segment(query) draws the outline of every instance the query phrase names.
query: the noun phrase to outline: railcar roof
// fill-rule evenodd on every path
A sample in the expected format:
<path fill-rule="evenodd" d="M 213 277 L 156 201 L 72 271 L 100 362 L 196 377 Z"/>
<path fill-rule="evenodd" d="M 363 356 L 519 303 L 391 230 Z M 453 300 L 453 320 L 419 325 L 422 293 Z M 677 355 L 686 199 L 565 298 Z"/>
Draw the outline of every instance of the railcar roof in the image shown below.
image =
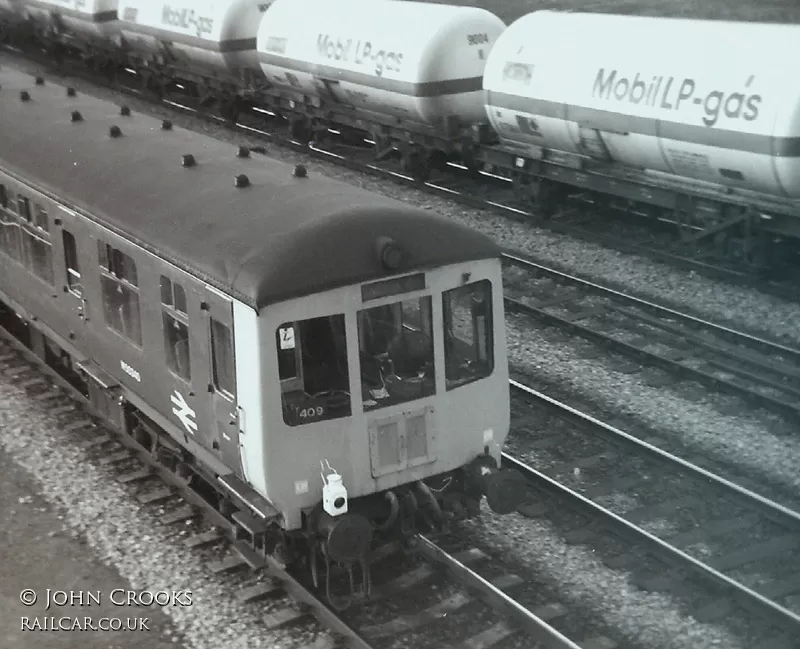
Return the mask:
<path fill-rule="evenodd" d="M 497 257 L 500 249 L 486 236 L 448 220 L 310 172 L 306 179 L 293 176 L 293 166 L 256 154 L 240 159 L 234 146 L 185 129 L 162 130 L 160 120 L 137 113 L 122 117 L 119 105 L 82 94 L 68 98 L 66 87 L 50 81 L 39 87 L 32 76 L 4 66 L 0 71 L 0 164 L 54 197 L 256 308 L 287 299 L 386 276 L 375 251 L 378 237 L 391 237 L 410 254 L 410 263 L 402 272 L 445 264 Z M 251 182 L 247 188 L 235 188 L 234 178 L 245 173 Z M 182 155 L 193 154 L 197 166 L 182 167 Z M 122 137 L 109 137 L 113 124 L 121 129 Z M 80 111 L 83 121 L 70 121 L 74 110 Z M 30 101 L 20 100 L 23 89 L 30 94 Z"/>

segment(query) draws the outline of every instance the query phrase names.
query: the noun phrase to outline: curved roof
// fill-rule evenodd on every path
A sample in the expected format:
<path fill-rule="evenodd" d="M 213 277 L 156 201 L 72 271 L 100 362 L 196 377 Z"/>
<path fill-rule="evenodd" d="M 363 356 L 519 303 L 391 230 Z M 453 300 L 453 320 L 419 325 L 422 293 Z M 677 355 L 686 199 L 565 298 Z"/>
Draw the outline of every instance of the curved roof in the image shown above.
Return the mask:
<path fill-rule="evenodd" d="M 258 155 L 239 159 L 236 147 L 185 129 L 161 130 L 161 121 L 141 114 L 122 116 L 118 105 L 79 93 L 68 98 L 65 87 L 51 82 L 39 87 L 31 76 L 6 67 L 0 70 L 0 165 L 73 208 L 256 308 L 275 302 L 342 286 L 389 276 L 376 254 L 376 239 L 391 237 L 411 256 L 403 272 L 501 255 L 493 240 L 462 225 L 363 190 L 313 174 L 303 179 L 293 176 L 293 166 Z M 192 153 L 198 163 L 192 167 L 182 166 L 182 155 Z M 237 189 L 234 178 L 246 173 L 250 186 Z M 109 137 L 113 124 L 121 129 L 122 137 Z M 80 111 L 83 121 L 70 121 L 73 110 Z M 21 101 L 20 91 L 28 90 L 31 101 Z"/>

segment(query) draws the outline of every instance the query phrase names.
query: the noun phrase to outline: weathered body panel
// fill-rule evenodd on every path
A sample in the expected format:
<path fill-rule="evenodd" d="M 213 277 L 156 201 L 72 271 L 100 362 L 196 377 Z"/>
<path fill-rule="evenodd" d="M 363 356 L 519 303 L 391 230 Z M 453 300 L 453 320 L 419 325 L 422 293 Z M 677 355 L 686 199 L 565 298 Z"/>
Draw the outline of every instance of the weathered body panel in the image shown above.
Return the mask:
<path fill-rule="evenodd" d="M 316 0 L 278 0 L 270 6 L 258 32 L 257 47 L 262 69 L 271 84 L 289 91 L 430 125 L 441 125 L 446 118 L 454 119 L 464 127 L 484 120 L 481 92 L 481 79 L 488 54 L 504 26 L 500 19 L 482 9 L 397 1 L 346 0 L 333 3 Z"/>
<path fill-rule="evenodd" d="M 800 197 L 800 79 L 790 68 L 800 55 L 800 26 L 638 17 L 541 11 L 522 17 L 504 32 L 491 54 L 484 78 L 487 116 L 505 144 L 525 154 L 542 148 L 561 150 L 641 168 L 787 197 Z M 567 46 L 578 41 L 581 47 Z"/>

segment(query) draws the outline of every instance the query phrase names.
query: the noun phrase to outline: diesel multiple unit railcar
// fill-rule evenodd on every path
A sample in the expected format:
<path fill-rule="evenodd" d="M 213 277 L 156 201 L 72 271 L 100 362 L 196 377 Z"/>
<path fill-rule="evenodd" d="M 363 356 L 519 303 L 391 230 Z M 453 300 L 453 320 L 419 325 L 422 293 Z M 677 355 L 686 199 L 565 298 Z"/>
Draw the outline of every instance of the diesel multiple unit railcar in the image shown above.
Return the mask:
<path fill-rule="evenodd" d="M 800 26 L 546 11 L 536 11 L 506 26 L 485 9 L 395 0 L 230 0 L 189 3 L 170 0 L 0 0 L 0 21 L 12 14 L 27 27 L 5 30 L 19 41 L 33 40 L 57 51 L 68 49 L 111 72 L 121 66 L 136 70 L 146 88 L 156 92 L 178 87 L 197 93 L 205 106 L 217 102 L 224 117 L 233 120 L 248 106 L 285 117 L 295 138 L 305 142 L 335 130 L 362 143 L 366 137 L 375 144 L 376 156 L 400 155 L 405 171 L 423 181 L 436 168 L 457 159 L 475 173 L 482 169 L 512 179 L 519 196 L 534 203 L 543 216 L 562 209 L 566 199 L 577 196 L 643 213 L 677 224 L 691 242 L 733 243 L 741 256 L 753 262 L 769 253 L 775 240 L 800 240 L 800 82 L 789 64 L 800 56 Z"/>
<path fill-rule="evenodd" d="M 499 470 L 500 453 L 509 428 L 509 402 L 499 247 L 484 235 L 445 219 L 238 148 L 7 68 L 0 70 L 0 299 L 5 313 L 22 320 L 29 344 L 43 359 L 69 374 L 110 421 L 153 453 L 191 487 L 199 485 L 250 541 L 250 550 L 292 559 L 316 546 L 325 558 L 350 565 L 363 560 L 375 536 L 407 533 L 422 519 L 433 525 L 449 518 L 477 514 L 483 494 L 494 511 L 511 512 L 521 496 L 518 473 Z"/>

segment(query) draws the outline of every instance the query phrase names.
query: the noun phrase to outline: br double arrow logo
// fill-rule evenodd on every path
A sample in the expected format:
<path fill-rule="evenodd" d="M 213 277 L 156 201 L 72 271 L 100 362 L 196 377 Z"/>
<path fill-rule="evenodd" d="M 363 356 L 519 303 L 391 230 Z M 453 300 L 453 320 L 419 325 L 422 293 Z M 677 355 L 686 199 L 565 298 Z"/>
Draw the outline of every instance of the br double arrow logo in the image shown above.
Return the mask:
<path fill-rule="evenodd" d="M 195 421 L 195 412 L 186 401 L 182 394 L 175 390 L 171 396 L 171 402 L 175 407 L 171 410 L 191 435 L 197 431 L 198 427 Z"/>

